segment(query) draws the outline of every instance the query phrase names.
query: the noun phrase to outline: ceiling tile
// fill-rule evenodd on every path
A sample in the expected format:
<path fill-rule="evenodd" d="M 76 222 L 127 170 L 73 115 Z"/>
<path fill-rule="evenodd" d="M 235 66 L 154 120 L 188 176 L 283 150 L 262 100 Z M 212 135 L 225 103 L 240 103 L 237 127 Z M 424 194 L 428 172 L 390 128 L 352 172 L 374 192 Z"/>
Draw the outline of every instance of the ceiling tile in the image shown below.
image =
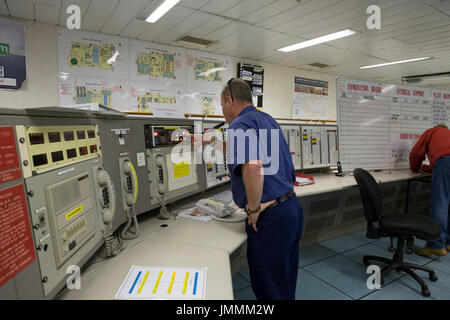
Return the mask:
<path fill-rule="evenodd" d="M 101 30 L 102 33 L 117 35 L 121 33 L 138 15 L 142 11 L 153 1 L 151 0 L 135 0 L 131 1 L 127 0 L 120 0 L 120 2 L 113 12 L 104 25 Z"/>
<path fill-rule="evenodd" d="M 152 26 L 148 23 L 144 21 L 140 20 L 134 20 L 131 22 L 121 31 L 120 36 L 132 38 L 137 38 Z"/>
<path fill-rule="evenodd" d="M 38 0 L 36 3 L 36 21 L 40 22 L 52 24 L 58 24 L 60 13 L 61 6 L 62 0 Z"/>
<path fill-rule="evenodd" d="M 245 0 L 247 1 L 242 1 L 234 6 L 228 10 L 222 13 L 223 16 L 229 17 L 235 19 L 239 19 L 244 16 L 248 15 L 257 10 L 271 4 L 275 2 L 277 0 Z"/>
<path fill-rule="evenodd" d="M 229 9 L 242 2 L 247 0 L 212 0 L 207 4 L 199 8 L 203 11 L 208 12 L 214 14 L 221 14 Z"/>
<path fill-rule="evenodd" d="M 5 0 L 0 0 L 0 15 L 3 15 L 8 16 L 9 14 L 8 8 L 7 8 Z"/>
<path fill-rule="evenodd" d="M 208 39 L 207 35 L 216 31 L 224 27 L 228 24 L 229 24 L 229 20 L 219 17 L 214 17 L 189 32 L 189 35 L 196 37 Z"/>
<path fill-rule="evenodd" d="M 187 17 L 187 18 L 175 25 L 169 30 L 154 40 L 157 41 L 161 41 L 164 43 L 166 43 L 174 41 L 183 35 L 189 34 L 189 32 L 202 24 L 207 21 L 211 19 L 210 15 L 199 12 L 195 12 Z"/>
<path fill-rule="evenodd" d="M 212 1 L 210 0 L 183 0 L 179 2 L 178 5 L 194 9 L 198 9 Z"/>
<path fill-rule="evenodd" d="M 164 33 L 171 29 L 184 20 L 189 16 L 193 14 L 194 10 L 179 6 L 176 6 L 172 9 L 165 15 L 155 23 L 147 23 L 149 27 L 143 33 L 138 36 L 138 38 L 143 40 L 152 41 L 156 39 Z"/>
<path fill-rule="evenodd" d="M 91 0 L 88 9 L 86 13 L 86 18 L 82 20 L 82 28 L 85 30 L 96 32 L 100 31 L 103 26 L 111 15 L 115 9 L 119 2 L 119 0 Z"/>
<path fill-rule="evenodd" d="M 34 18 L 34 13 L 33 4 L 31 1 L 27 0 L 7 0 L 7 3 L 11 16 L 26 19 L 33 20 Z"/>
<path fill-rule="evenodd" d="M 279 14 L 291 10 L 301 4 L 296 0 L 279 0 L 268 5 L 257 10 L 252 10 L 252 12 L 247 15 L 242 17 L 241 20 L 251 24 L 256 24 Z"/>

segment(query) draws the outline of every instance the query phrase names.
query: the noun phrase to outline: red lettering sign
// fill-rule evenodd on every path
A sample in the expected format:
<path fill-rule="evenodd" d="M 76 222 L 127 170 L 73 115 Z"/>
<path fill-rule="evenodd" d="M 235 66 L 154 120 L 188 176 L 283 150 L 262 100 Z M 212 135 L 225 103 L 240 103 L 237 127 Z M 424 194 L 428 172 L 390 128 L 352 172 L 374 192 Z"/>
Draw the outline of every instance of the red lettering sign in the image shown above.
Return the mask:
<path fill-rule="evenodd" d="M 443 99 L 450 99 L 450 94 L 444 94 L 443 97 Z"/>
<path fill-rule="evenodd" d="M 354 84 L 349 83 L 348 85 L 348 89 L 350 90 L 361 91 L 369 91 L 369 89 L 368 85 L 364 85 Z"/>
<path fill-rule="evenodd" d="M 377 86 L 372 86 L 371 88 L 371 92 L 381 93 L 381 89 L 382 91 L 381 87 Z"/>
<path fill-rule="evenodd" d="M 17 155 L 16 146 L 13 129 L 12 127 L 0 127 L 0 172 L 19 168 L 19 163 Z"/>
<path fill-rule="evenodd" d="M 414 96 L 417 96 L 424 97 L 424 91 L 414 90 L 413 93 Z"/>
<path fill-rule="evenodd" d="M 36 259 L 28 212 L 25 198 L 23 185 L 21 184 L 6 189 L 0 190 L 0 287 L 23 270 Z"/>
<path fill-rule="evenodd" d="M 440 99 L 441 97 L 441 93 L 439 93 L 435 92 L 434 94 L 434 98 L 436 98 Z"/>
<path fill-rule="evenodd" d="M 397 94 L 400 95 L 406 95 L 410 96 L 411 94 L 410 90 L 409 89 L 399 88 L 397 90 Z"/>

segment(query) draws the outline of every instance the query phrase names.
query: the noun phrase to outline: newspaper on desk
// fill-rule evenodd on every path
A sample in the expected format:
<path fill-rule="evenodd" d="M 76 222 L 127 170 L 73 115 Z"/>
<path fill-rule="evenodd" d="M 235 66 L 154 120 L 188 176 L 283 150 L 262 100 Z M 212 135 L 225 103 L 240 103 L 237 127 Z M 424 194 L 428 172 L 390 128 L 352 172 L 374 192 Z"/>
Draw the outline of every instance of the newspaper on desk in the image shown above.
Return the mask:
<path fill-rule="evenodd" d="M 229 205 L 236 209 L 236 210 L 233 214 L 246 216 L 245 210 L 240 208 L 234 203 L 231 191 L 224 191 L 210 198 L 211 200 L 218 201 L 223 201 L 229 203 Z M 212 219 L 210 215 L 201 212 L 195 207 L 186 210 L 180 213 L 179 212 L 179 216 L 196 220 L 206 222 Z"/>

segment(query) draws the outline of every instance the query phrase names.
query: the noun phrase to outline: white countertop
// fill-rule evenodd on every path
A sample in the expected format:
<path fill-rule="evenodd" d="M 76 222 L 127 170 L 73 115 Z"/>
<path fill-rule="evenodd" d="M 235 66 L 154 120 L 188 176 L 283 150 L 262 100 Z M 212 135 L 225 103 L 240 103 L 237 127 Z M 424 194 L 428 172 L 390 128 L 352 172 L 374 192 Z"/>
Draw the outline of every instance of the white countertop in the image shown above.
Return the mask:
<path fill-rule="evenodd" d="M 178 219 L 160 220 L 153 216 L 149 218 L 140 216 L 140 227 L 141 233 L 138 239 L 127 241 L 127 249 L 118 256 L 112 259 L 91 265 L 84 271 L 80 290 L 66 290 L 57 297 L 61 299 L 113 299 L 117 291 L 132 265 L 149 266 L 208 267 L 206 299 L 233 299 L 233 293 L 229 255 L 243 244 L 247 239 L 244 222 L 236 223 L 226 223 L 213 220 L 207 222 L 203 222 L 181 217 Z M 322 193 L 337 191 L 356 186 L 355 178 L 348 174 L 343 177 L 337 177 L 332 173 L 313 173 L 315 184 L 295 188 L 296 196 L 304 197 Z M 423 174 L 413 173 L 409 170 L 389 170 L 391 171 L 371 172 L 377 181 L 384 183 L 427 176 Z M 209 197 L 213 194 L 229 189 L 228 185 L 202 194 L 197 195 L 178 203 L 176 207 L 184 207 L 195 206 L 196 199 Z M 165 229 L 160 226 L 166 224 Z"/>

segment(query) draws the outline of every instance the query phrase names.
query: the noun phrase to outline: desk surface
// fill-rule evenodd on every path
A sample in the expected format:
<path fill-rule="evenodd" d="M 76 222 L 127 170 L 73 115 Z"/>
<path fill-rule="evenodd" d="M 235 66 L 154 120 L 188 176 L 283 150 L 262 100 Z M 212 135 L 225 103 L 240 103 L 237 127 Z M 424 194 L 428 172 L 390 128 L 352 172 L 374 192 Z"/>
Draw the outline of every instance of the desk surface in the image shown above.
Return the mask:
<path fill-rule="evenodd" d="M 357 185 L 356 181 L 352 175 L 348 174 L 342 177 L 338 177 L 333 173 L 317 173 L 312 175 L 314 178 L 315 183 L 311 185 L 300 186 L 295 188 L 296 195 L 301 198 L 302 197 L 309 196 L 322 193 L 338 191 L 348 188 L 353 187 Z M 394 170 L 384 170 L 379 172 L 369 171 L 379 183 L 386 183 L 427 176 L 430 174 L 420 173 L 414 173 L 408 169 L 398 169 Z"/>
<path fill-rule="evenodd" d="M 206 299 L 233 300 L 233 293 L 229 253 L 223 250 L 190 245 L 168 241 L 159 238 L 158 234 L 147 239 L 136 246 L 128 248 L 121 254 L 102 266 L 93 265 L 88 267 L 81 280 L 81 290 L 70 290 L 66 289 L 56 298 L 68 300 L 101 300 L 114 299 L 114 297 L 128 273 L 132 265 L 162 267 L 207 267 Z"/>
<path fill-rule="evenodd" d="M 128 248 L 121 254 L 113 259 L 92 265 L 85 270 L 81 284 L 82 290 L 66 290 L 57 298 L 62 299 L 113 299 L 117 291 L 132 265 L 155 266 L 208 267 L 206 299 L 233 299 L 233 293 L 229 255 L 245 242 L 247 238 L 245 231 L 244 222 L 236 223 L 226 223 L 213 220 L 205 222 L 184 218 L 165 220 L 160 220 L 155 217 L 146 218 L 142 217 L 140 223 L 141 234 L 138 239 L 127 241 Z M 353 176 L 337 177 L 332 173 L 319 173 L 314 175 L 315 184 L 294 188 L 298 197 L 303 197 L 323 193 L 337 191 L 356 186 L 356 182 Z M 371 172 L 377 181 L 384 183 L 420 177 L 425 175 L 413 173 L 409 170 L 393 170 L 380 172 Z M 182 203 L 180 207 L 194 206 L 198 198 L 206 198 L 215 193 L 229 189 L 228 185 L 190 198 Z M 161 224 L 167 224 L 166 228 L 161 228 Z"/>

